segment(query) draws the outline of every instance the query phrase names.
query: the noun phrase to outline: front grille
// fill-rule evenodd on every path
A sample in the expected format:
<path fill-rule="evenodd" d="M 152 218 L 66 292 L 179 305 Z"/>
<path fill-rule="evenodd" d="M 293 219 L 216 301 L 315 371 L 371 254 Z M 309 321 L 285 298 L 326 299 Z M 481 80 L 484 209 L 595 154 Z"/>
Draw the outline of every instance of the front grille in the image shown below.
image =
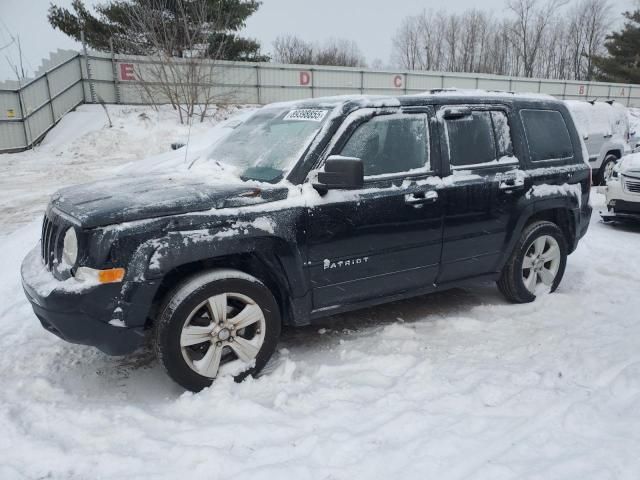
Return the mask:
<path fill-rule="evenodd" d="M 623 177 L 623 181 L 624 187 L 627 192 L 636 194 L 640 194 L 640 179 L 632 179 L 628 177 Z"/>
<path fill-rule="evenodd" d="M 54 214 L 50 209 L 45 214 L 43 221 L 41 239 L 41 256 L 46 267 L 50 270 L 59 263 L 59 258 L 62 249 L 61 240 L 62 242 L 61 234 L 65 231 L 63 219 L 59 216 Z"/>

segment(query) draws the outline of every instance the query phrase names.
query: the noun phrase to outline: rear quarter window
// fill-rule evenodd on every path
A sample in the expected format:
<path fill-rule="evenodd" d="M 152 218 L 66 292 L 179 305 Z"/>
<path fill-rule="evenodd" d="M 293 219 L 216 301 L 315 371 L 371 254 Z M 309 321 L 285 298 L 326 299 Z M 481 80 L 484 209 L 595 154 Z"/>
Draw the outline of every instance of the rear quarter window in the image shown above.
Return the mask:
<path fill-rule="evenodd" d="M 574 157 L 573 147 L 567 126 L 561 113 L 553 110 L 543 110 L 528 109 L 520 111 L 530 155 L 530 159 L 534 162 L 556 160 L 566 160 Z"/>

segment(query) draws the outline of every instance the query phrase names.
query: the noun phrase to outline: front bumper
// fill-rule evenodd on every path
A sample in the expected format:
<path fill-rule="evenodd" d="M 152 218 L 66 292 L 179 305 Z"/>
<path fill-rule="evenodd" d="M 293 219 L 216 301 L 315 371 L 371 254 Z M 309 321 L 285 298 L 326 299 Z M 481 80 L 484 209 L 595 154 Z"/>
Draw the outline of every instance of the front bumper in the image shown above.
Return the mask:
<path fill-rule="evenodd" d="M 621 220 L 640 221 L 640 194 L 630 192 L 625 190 L 619 177 L 610 180 L 605 188 L 605 192 L 607 212 L 601 212 L 601 215 L 604 220 Z"/>
<path fill-rule="evenodd" d="M 63 281 L 58 280 L 45 268 L 40 256 L 40 250 L 37 246 L 25 257 L 21 268 L 22 282 L 25 293 L 43 327 L 68 342 L 93 346 L 110 355 L 123 355 L 132 352 L 144 343 L 144 325 L 155 289 L 145 288 L 133 288 L 125 283 L 85 286 L 73 278 Z M 134 292 L 133 298 L 126 292 Z"/>

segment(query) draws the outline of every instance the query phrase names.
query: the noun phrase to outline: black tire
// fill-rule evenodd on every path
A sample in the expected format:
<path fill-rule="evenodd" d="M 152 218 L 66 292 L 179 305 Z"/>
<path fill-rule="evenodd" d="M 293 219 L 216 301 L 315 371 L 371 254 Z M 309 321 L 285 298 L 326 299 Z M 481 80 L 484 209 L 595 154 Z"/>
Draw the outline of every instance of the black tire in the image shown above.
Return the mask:
<path fill-rule="evenodd" d="M 605 178 L 605 173 L 609 165 L 617 163 L 618 159 L 615 155 L 610 154 L 606 156 L 598 172 L 597 179 L 597 185 L 606 185 L 607 178 Z"/>
<path fill-rule="evenodd" d="M 557 225 L 548 221 L 537 221 L 526 226 L 511 255 L 503 269 L 497 285 L 502 294 L 510 301 L 516 303 L 526 303 L 533 302 L 537 296 L 530 292 L 525 285 L 523 278 L 523 267 L 524 257 L 531 247 L 535 240 L 543 236 L 550 236 L 555 239 L 560 250 L 560 264 L 550 290 L 552 293 L 556 290 L 562 279 L 566 266 L 568 252 L 566 240 L 563 233 Z"/>
<path fill-rule="evenodd" d="M 256 356 L 254 365 L 233 377 L 237 382 L 241 381 L 249 375 L 255 375 L 264 367 L 274 352 L 280 335 L 281 327 L 281 318 L 278 305 L 273 295 L 265 285 L 254 277 L 236 270 L 212 270 L 197 274 L 180 283 L 165 299 L 154 327 L 154 346 L 157 358 L 172 379 L 187 390 L 197 392 L 211 385 L 214 379 L 201 375 L 189 366 L 183 355 L 180 340 L 183 328 L 189 316 L 195 309 L 209 298 L 223 293 L 234 292 L 250 297 L 260 308 L 264 316 L 265 324 L 264 340 Z"/>

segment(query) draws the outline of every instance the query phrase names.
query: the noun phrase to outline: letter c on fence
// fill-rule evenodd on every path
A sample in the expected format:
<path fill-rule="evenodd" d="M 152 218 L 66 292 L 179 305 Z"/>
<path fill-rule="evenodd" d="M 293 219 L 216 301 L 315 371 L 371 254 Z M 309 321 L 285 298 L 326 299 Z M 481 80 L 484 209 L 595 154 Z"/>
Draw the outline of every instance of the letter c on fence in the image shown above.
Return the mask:
<path fill-rule="evenodd" d="M 400 75 L 396 75 L 393 80 L 394 87 L 397 88 L 402 88 L 403 84 L 403 77 Z"/>
<path fill-rule="evenodd" d="M 120 79 L 123 81 L 131 81 L 135 80 L 134 69 L 134 65 L 132 64 L 127 63 L 124 63 L 120 64 Z"/>
<path fill-rule="evenodd" d="M 299 75 L 299 82 L 301 86 L 305 86 L 309 85 L 311 80 L 311 76 L 309 72 L 305 71 L 301 71 Z"/>

